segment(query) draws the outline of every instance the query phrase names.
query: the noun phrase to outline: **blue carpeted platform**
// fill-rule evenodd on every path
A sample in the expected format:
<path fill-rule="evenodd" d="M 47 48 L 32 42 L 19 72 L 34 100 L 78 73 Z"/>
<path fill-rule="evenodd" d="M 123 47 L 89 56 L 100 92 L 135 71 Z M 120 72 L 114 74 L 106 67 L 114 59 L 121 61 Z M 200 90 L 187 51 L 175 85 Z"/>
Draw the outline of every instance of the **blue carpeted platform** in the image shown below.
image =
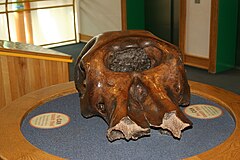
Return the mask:
<path fill-rule="evenodd" d="M 197 119 L 189 117 L 193 124 L 193 128 L 184 131 L 181 139 L 179 140 L 174 139 L 170 136 L 162 135 L 156 130 L 151 130 L 151 136 L 142 138 L 136 141 L 132 141 L 118 140 L 111 143 L 106 138 L 107 125 L 101 118 L 97 117 L 86 119 L 81 116 L 80 111 L 78 94 L 73 94 L 50 101 L 44 104 L 31 112 L 24 120 L 21 127 L 21 130 L 26 139 L 35 146 L 49 153 L 72 160 L 88 160 L 101 159 L 108 160 L 112 159 L 123 160 L 134 159 L 139 160 L 143 159 L 154 160 L 176 160 L 192 156 L 206 151 L 220 144 L 230 136 L 235 127 L 234 121 L 230 114 L 222 107 L 215 103 L 198 96 L 192 95 L 191 104 L 209 104 L 220 108 L 224 111 L 223 115 L 215 119 L 205 120 Z M 67 115 L 72 119 L 68 125 L 54 129 L 41 129 L 33 128 L 29 123 L 30 119 L 35 116 L 47 112 L 59 112 Z"/>

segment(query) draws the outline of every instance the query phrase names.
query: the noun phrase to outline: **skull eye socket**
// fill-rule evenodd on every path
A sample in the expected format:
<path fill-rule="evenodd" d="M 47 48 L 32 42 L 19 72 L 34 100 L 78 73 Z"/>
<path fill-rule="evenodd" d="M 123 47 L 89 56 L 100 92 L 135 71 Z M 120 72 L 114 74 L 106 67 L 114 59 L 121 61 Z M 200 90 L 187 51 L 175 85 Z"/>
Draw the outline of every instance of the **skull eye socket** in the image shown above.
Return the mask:
<path fill-rule="evenodd" d="M 180 86 L 179 85 L 175 87 L 175 90 L 178 94 L 180 91 Z"/>
<path fill-rule="evenodd" d="M 96 106 L 98 111 L 103 114 L 107 113 L 106 112 L 106 109 L 104 103 L 98 103 Z"/>

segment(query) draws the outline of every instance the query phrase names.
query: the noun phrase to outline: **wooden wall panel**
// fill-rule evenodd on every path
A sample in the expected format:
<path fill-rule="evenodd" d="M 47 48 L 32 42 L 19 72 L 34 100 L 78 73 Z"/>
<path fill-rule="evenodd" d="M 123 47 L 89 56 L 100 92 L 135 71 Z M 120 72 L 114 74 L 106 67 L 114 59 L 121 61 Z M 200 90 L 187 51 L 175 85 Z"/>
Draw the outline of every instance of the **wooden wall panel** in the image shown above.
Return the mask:
<path fill-rule="evenodd" d="M 10 87 L 9 74 L 8 74 L 9 72 L 7 62 L 7 57 L 3 56 L 3 58 L 1 55 L 0 63 L 2 71 L 2 85 L 3 95 L 0 95 L 4 97 L 4 102 L 3 102 L 5 105 L 12 100 L 11 90 Z"/>
<path fill-rule="evenodd" d="M 52 85 L 66 82 L 70 81 L 69 80 L 68 62 L 55 61 L 35 59 L 31 58 L 27 58 L 7 56 L 0 56 L 0 85 L 1 89 L 0 94 L 0 110 L 6 105 L 12 101 L 30 92 Z"/>
<path fill-rule="evenodd" d="M 6 102 L 4 94 L 4 88 L 3 79 L 3 75 L 2 70 L 3 72 L 2 68 L 1 57 L 0 58 L 0 106 L 5 106 L 6 104 Z"/>

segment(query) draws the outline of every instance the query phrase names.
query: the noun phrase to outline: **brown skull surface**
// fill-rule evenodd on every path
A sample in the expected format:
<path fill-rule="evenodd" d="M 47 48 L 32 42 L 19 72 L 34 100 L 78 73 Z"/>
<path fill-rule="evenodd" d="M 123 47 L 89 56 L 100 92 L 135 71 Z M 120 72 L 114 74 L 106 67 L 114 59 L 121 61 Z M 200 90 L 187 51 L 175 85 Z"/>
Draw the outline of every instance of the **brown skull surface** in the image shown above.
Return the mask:
<path fill-rule="evenodd" d="M 181 58 L 181 54 L 177 47 L 156 37 L 150 33 L 145 31 L 123 31 L 121 32 L 109 32 L 96 36 L 88 42 L 79 56 L 75 68 L 75 84 L 80 96 L 80 100 L 81 112 L 84 117 L 90 117 L 96 115 L 100 116 L 108 123 L 109 127 L 107 131 L 107 138 L 111 141 L 122 138 L 128 139 L 137 139 L 142 136 L 150 134 L 150 128 L 161 129 L 169 131 L 175 138 L 180 138 L 182 130 L 193 124 L 182 112 L 178 105 L 188 105 L 190 98 L 190 89 L 187 81 L 183 63 Z"/>

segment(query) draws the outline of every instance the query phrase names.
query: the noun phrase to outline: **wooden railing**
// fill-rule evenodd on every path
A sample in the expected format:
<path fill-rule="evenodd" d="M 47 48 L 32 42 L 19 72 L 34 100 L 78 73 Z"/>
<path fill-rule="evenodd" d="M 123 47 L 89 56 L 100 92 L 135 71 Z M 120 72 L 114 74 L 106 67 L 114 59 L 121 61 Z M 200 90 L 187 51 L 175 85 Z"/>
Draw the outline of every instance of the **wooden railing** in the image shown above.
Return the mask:
<path fill-rule="evenodd" d="M 39 46 L 30 45 L 28 44 L 16 43 L 5 41 L 0 41 L 0 110 L 17 98 L 22 96 L 30 92 L 49 86 L 56 84 L 67 82 L 69 81 L 69 67 L 68 63 L 72 62 L 71 56 L 58 52 L 49 49 L 45 49 Z"/>

